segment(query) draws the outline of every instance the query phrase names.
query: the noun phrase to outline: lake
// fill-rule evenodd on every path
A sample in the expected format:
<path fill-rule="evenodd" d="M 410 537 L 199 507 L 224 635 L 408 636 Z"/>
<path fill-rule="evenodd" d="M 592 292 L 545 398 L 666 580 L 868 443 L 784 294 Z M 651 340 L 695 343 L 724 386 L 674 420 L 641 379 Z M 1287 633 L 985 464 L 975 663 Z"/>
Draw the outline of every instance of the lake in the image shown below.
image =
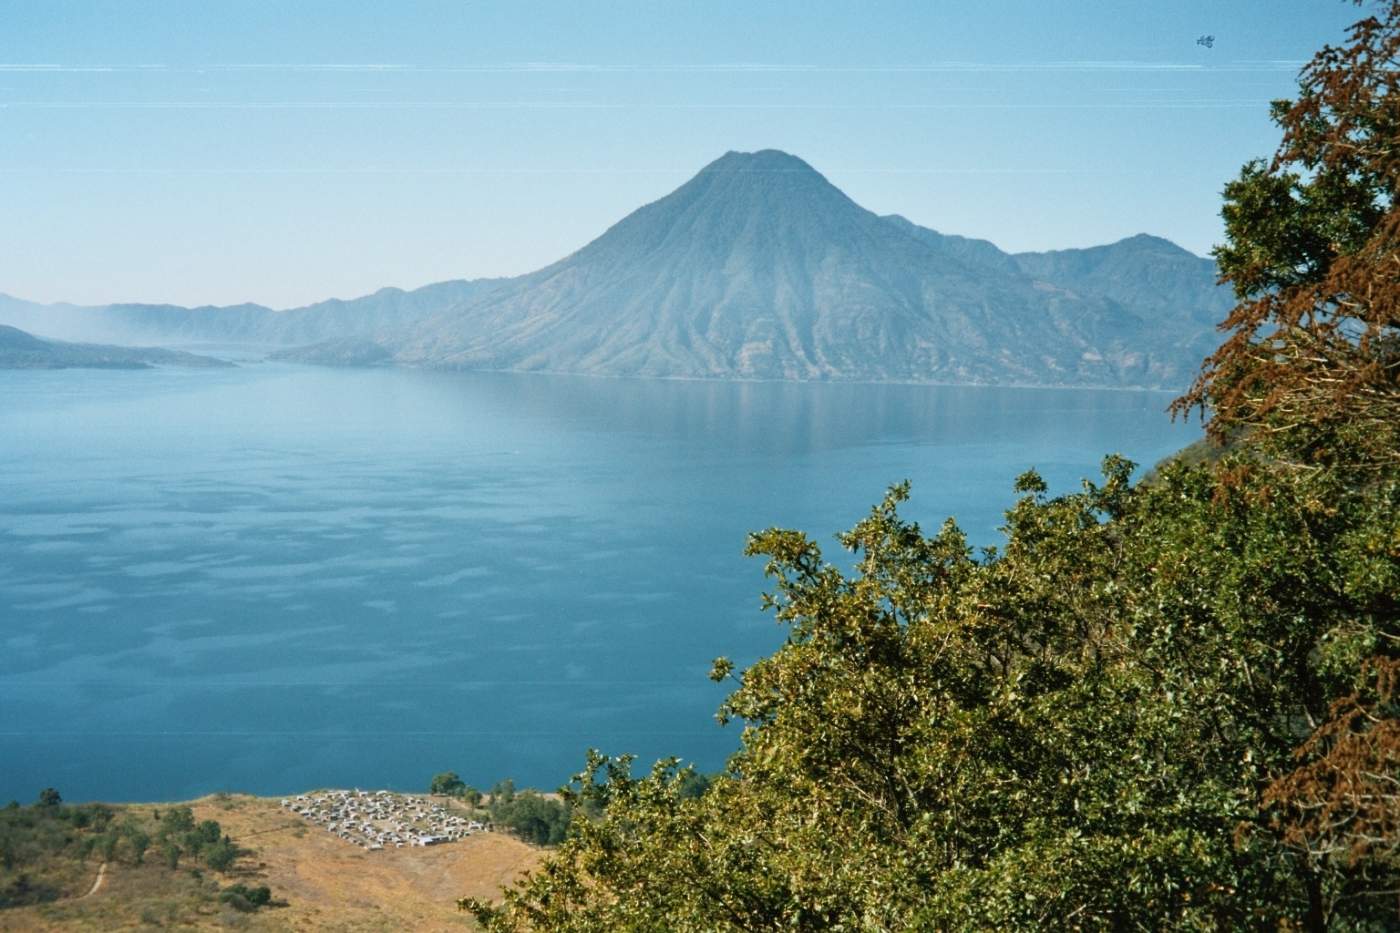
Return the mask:
<path fill-rule="evenodd" d="M 0 371 L 0 800 L 30 801 L 47 785 L 71 800 L 171 800 L 222 790 L 275 794 L 327 786 L 423 790 L 433 772 L 452 769 L 477 787 L 510 776 L 519 784 L 555 788 L 581 766 L 586 748 L 637 753 L 645 763 L 672 753 L 711 771 L 737 746 L 738 727 L 719 728 L 712 716 L 725 691 L 705 677 L 717 654 L 744 664 L 780 645 L 784 632 L 760 610 L 761 562 L 741 556 L 747 532 L 775 525 L 805 529 L 836 556 L 834 533 L 856 523 L 895 481 L 914 482 L 906 513 L 932 532 L 952 514 L 977 544 L 996 544 L 1015 475 L 1034 465 L 1058 492 L 1073 490 L 1112 451 L 1149 465 L 1199 436 L 1199 427 L 1169 422 L 1164 393 L 862 385 L 677 382 L 392 370 L 333 370 L 257 362 L 228 371 Z"/>

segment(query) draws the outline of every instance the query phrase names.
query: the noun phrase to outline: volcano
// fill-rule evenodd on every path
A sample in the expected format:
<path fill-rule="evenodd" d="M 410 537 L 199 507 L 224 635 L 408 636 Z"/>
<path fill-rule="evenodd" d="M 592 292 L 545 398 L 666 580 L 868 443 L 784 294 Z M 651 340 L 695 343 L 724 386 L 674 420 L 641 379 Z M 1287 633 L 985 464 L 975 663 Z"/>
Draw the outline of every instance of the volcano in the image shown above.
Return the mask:
<path fill-rule="evenodd" d="M 1229 305 L 1228 294 L 1216 286 L 1214 264 L 1156 237 L 1138 237 L 1094 249 L 1011 255 L 984 241 L 942 235 L 896 216 L 882 217 L 859 206 L 806 162 L 782 151 L 728 152 L 674 192 L 633 212 L 577 252 L 539 271 L 506 282 L 472 300 L 417 321 L 393 347 L 399 363 L 464 368 L 653 377 L 1179 387 L 1188 382 L 1215 341 L 1211 326 Z"/>

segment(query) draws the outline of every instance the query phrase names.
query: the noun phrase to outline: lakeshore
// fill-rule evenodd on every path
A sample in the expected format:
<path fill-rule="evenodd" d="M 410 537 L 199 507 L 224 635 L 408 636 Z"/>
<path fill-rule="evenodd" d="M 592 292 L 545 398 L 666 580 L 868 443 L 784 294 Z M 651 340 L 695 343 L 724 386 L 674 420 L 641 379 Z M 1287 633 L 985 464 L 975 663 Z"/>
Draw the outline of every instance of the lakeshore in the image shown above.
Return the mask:
<path fill-rule="evenodd" d="M 198 901 L 189 890 L 194 883 L 188 870 L 171 871 L 151 857 L 142 866 L 90 858 L 68 885 L 69 896 L 50 903 L 0 911 L 0 931 L 63 930 L 100 930 L 173 926 L 185 929 L 226 929 L 231 923 L 249 930 L 439 930 L 472 928 L 455 906 L 461 896 L 496 898 L 502 889 L 536 864 L 544 851 L 503 832 L 480 829 L 447 843 L 370 851 L 345 840 L 283 807 L 280 798 L 223 793 L 187 803 L 197 821 L 216 820 L 244 852 L 229 870 L 217 876 L 220 884 L 267 885 L 284 905 L 246 915 Z M 119 814 L 164 812 L 182 804 L 144 803 L 113 805 Z M 465 816 L 467 808 L 455 801 L 431 797 L 425 812 L 439 805 L 448 816 Z M 396 795 L 410 814 L 421 795 Z M 205 871 L 204 884 L 216 876 Z"/>

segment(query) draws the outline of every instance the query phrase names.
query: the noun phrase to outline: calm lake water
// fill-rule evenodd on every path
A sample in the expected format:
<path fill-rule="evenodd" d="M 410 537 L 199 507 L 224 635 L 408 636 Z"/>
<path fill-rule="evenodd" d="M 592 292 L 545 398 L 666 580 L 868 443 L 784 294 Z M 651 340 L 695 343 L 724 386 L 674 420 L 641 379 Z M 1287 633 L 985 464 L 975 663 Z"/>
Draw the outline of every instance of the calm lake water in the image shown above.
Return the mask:
<path fill-rule="evenodd" d="M 1033 464 L 1058 492 L 1073 489 L 1111 451 L 1149 465 L 1199 435 L 1163 414 L 1169 395 L 1143 392 L 670 382 L 381 370 L 351 371 L 253 363 L 230 371 L 0 372 L 0 797 L 27 801 L 52 784 L 69 800 L 183 799 L 222 789 L 274 794 L 328 785 L 422 789 L 433 772 L 452 769 L 477 786 L 511 775 L 518 783 L 554 788 L 578 769 L 589 746 L 652 760 L 672 753 L 714 770 L 737 745 L 737 729 L 712 720 L 724 691 L 705 678 L 712 658 L 725 653 L 741 664 L 777 647 L 784 633 L 760 609 L 761 563 L 741 557 L 746 532 L 774 525 L 802 528 L 837 552 L 832 535 L 859 520 L 890 484 L 908 477 L 915 485 L 907 513 L 931 531 L 954 514 L 976 543 L 995 544 L 1014 476 Z"/>

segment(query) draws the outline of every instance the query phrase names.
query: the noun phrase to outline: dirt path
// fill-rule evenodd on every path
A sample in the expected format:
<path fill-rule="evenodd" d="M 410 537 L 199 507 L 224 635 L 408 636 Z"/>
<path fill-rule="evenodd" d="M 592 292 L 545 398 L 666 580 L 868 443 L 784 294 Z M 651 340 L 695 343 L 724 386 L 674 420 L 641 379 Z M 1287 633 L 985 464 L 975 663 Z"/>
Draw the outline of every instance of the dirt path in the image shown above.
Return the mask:
<path fill-rule="evenodd" d="M 98 893 L 105 881 L 105 877 L 107 869 L 107 863 L 104 861 L 99 867 L 96 877 L 91 888 L 86 894 L 82 895 L 82 898 L 90 897 Z"/>

